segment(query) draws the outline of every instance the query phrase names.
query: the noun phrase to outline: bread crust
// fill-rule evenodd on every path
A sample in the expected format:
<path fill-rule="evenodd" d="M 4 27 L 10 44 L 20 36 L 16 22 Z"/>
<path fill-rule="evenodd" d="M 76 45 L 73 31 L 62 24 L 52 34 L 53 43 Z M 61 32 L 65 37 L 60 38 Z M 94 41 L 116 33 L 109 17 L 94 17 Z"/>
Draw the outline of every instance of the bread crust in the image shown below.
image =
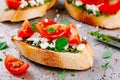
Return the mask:
<path fill-rule="evenodd" d="M 36 7 L 27 8 L 23 9 L 16 9 L 18 10 L 12 9 L 8 11 L 5 11 L 3 10 L 0 15 L 0 22 L 9 21 L 13 22 L 17 22 L 22 21 L 27 19 L 31 19 L 44 16 L 46 14 L 47 10 L 48 10 L 57 3 L 58 0 L 51 0 L 51 2 L 49 2 L 40 6 Z"/>
<path fill-rule="evenodd" d="M 96 27 L 97 26 L 102 27 L 100 28 L 112 29 L 116 29 L 120 28 L 120 10 L 114 15 L 107 16 L 105 15 L 95 16 L 94 14 L 90 13 L 87 12 L 76 7 L 70 3 L 67 2 L 67 0 L 64 0 L 64 4 L 66 9 L 71 16 L 75 19 L 79 21 L 81 21 L 88 24 Z"/>
<path fill-rule="evenodd" d="M 15 45 L 22 55 L 23 55 L 28 59 L 37 63 L 48 66 L 52 67 L 56 67 L 66 69 L 81 70 L 85 70 L 91 68 L 93 64 L 93 52 L 90 47 L 88 43 L 87 43 L 83 52 L 81 53 L 75 53 L 77 54 L 66 52 L 67 53 L 57 52 L 53 51 L 39 48 L 31 46 L 28 44 L 19 40 L 17 40 L 13 38 L 11 39 L 12 41 Z"/>

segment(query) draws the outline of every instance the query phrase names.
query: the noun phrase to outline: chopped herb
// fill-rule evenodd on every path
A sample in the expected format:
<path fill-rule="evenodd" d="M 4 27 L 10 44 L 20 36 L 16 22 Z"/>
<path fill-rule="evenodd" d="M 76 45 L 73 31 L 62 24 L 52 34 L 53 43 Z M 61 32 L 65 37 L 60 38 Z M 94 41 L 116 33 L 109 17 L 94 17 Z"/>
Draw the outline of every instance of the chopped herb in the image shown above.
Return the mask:
<path fill-rule="evenodd" d="M 5 8 L 4 11 L 8 11 L 12 9 L 9 8 Z"/>
<path fill-rule="evenodd" d="M 73 0 L 67 0 L 68 3 L 72 3 Z"/>
<path fill-rule="evenodd" d="M 72 73 L 71 76 L 74 77 L 76 75 Z"/>
<path fill-rule="evenodd" d="M 108 68 L 108 67 L 110 63 L 111 62 L 106 62 L 103 66 L 104 68 Z"/>
<path fill-rule="evenodd" d="M 96 11 L 96 16 L 100 16 L 102 13 L 100 11 Z"/>
<path fill-rule="evenodd" d="M 52 0 L 44 0 L 44 3 L 50 2 Z"/>
<path fill-rule="evenodd" d="M 32 29 L 33 31 L 37 31 L 35 24 L 36 26 L 36 22 L 34 22 L 30 25 L 32 25 Z"/>
<path fill-rule="evenodd" d="M 6 49 L 8 47 L 6 43 L 7 42 L 1 42 L 0 40 L 0 50 Z"/>
<path fill-rule="evenodd" d="M 55 32 L 55 29 L 54 28 L 50 28 L 46 31 L 49 33 L 51 33 Z"/>
<path fill-rule="evenodd" d="M 68 25 L 69 23 L 69 21 L 63 17 L 60 21 L 61 25 L 62 24 Z"/>
<path fill-rule="evenodd" d="M 0 60 L 1 61 L 3 61 L 1 57 Z"/>
<path fill-rule="evenodd" d="M 59 80 L 63 79 L 66 75 L 66 73 L 64 69 L 63 71 L 58 74 L 58 78 Z"/>
<path fill-rule="evenodd" d="M 112 56 L 112 52 L 111 49 L 109 49 L 105 51 L 102 56 L 103 59 L 107 59 L 111 57 Z"/>
<path fill-rule="evenodd" d="M 108 0 L 111 2 L 116 1 L 114 0 Z"/>
<path fill-rule="evenodd" d="M 96 32 L 91 31 L 90 33 L 89 31 L 89 34 L 98 38 L 107 42 L 110 42 L 111 41 L 110 36 L 111 35 L 106 34 L 102 34 L 98 32 L 100 31 L 94 31 Z"/>
<path fill-rule="evenodd" d="M 59 50 L 65 49 L 64 48 L 68 43 L 68 38 L 62 37 L 60 38 L 58 38 L 55 43 L 55 48 Z"/>

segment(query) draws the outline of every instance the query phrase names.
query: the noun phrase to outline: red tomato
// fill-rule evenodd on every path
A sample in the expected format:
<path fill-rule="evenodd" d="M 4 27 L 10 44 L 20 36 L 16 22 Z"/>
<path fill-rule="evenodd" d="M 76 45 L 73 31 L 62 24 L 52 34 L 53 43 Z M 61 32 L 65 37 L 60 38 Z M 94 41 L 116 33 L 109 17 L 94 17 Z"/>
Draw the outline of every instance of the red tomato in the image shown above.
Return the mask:
<path fill-rule="evenodd" d="M 53 24 L 55 24 L 57 23 L 51 20 L 46 21 L 44 20 L 43 20 L 38 21 L 42 24 L 43 24 L 44 27 L 46 27 Z"/>
<path fill-rule="evenodd" d="M 7 4 L 9 8 L 17 9 L 20 5 L 21 4 L 21 0 L 6 0 L 6 4 Z"/>
<path fill-rule="evenodd" d="M 85 4 L 91 4 L 98 5 L 104 2 L 104 0 L 80 0 Z"/>
<path fill-rule="evenodd" d="M 40 34 L 42 36 L 50 40 L 52 40 L 56 39 L 60 37 L 67 36 L 67 34 L 69 30 L 66 25 L 60 24 L 55 24 L 57 23 L 52 21 L 44 22 L 42 21 L 41 23 L 41 21 L 37 23 L 36 26 L 37 30 Z M 50 33 L 48 31 L 51 27 L 54 31 Z M 45 24 L 44 25 L 44 23 L 45 23 Z"/>
<path fill-rule="evenodd" d="M 29 68 L 29 64 L 26 63 L 19 59 L 15 57 L 10 55 L 6 55 L 5 62 L 5 66 L 7 70 L 11 73 L 15 75 L 19 75 L 25 72 L 27 72 L 25 71 Z"/>
<path fill-rule="evenodd" d="M 77 30 L 74 24 L 72 23 L 71 23 L 67 26 L 70 27 L 69 42 L 71 44 L 79 44 L 80 42 L 80 38 Z"/>
<path fill-rule="evenodd" d="M 120 0 L 106 0 L 104 4 L 99 7 L 99 9 L 102 13 L 109 14 L 116 14 L 120 9 Z"/>
<path fill-rule="evenodd" d="M 29 21 L 27 20 L 25 20 L 24 23 L 23 23 L 21 28 L 18 32 L 18 37 L 21 37 L 26 38 L 24 37 L 29 37 L 35 32 L 31 29 L 31 25 Z"/>

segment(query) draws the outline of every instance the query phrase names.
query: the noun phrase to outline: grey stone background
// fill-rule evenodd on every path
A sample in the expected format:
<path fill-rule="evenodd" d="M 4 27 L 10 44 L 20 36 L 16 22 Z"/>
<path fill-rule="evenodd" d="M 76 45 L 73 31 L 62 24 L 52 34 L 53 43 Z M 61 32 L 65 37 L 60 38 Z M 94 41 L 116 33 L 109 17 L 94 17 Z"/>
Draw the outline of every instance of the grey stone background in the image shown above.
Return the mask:
<path fill-rule="evenodd" d="M 103 29 L 96 27 L 91 26 L 77 21 L 70 17 L 66 11 L 63 6 L 63 1 L 59 1 L 59 4 L 47 12 L 45 16 L 44 17 L 31 20 L 30 20 L 31 22 L 38 21 L 41 19 L 45 19 L 46 18 L 56 20 L 58 23 L 63 16 L 70 21 L 75 23 L 81 37 L 86 37 L 88 42 L 89 42 L 94 52 L 94 63 L 92 68 L 88 70 L 84 71 L 83 71 L 65 70 L 67 75 L 66 76 L 63 80 L 120 80 L 120 49 L 118 49 L 100 42 L 94 39 L 87 34 L 89 31 L 93 31 L 100 30 L 101 33 L 104 33 L 119 37 L 120 37 L 120 29 L 116 30 L 109 30 Z M 0 50 L 0 58 L 1 58 L 4 60 L 0 62 L 0 80 L 58 80 L 58 74 L 62 71 L 63 71 L 62 69 L 47 67 L 33 62 L 28 60 L 22 56 L 20 57 L 18 50 L 15 47 L 11 41 L 11 36 L 15 35 L 15 31 L 21 27 L 22 22 L 15 23 L 7 22 L 3 22 L 5 23 L 0 23 L 0 41 L 6 41 L 8 45 L 8 48 L 4 50 Z M 4 65 L 5 52 L 21 58 L 26 62 L 30 64 L 30 67 L 27 72 L 21 75 L 17 76 L 15 76 L 9 73 L 6 69 Z M 102 59 L 102 56 L 101 56 L 107 49 L 111 49 L 113 54 L 111 58 L 107 59 Z M 5 4 L 4 5 L 4 0 L 1 0 L 0 5 L 0 11 L 4 8 Z M 110 65 L 109 65 L 108 69 L 106 69 L 102 66 L 109 61 L 110 61 Z M 75 74 L 74 78 L 73 76 L 72 78 L 71 74 Z"/>

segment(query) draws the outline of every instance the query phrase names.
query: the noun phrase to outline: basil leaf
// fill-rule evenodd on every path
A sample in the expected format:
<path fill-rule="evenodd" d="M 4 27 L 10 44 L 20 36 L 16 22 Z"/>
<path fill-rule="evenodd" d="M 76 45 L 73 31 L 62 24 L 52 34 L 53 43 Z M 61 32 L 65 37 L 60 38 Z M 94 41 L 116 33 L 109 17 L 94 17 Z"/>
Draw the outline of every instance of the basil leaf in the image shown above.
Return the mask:
<path fill-rule="evenodd" d="M 60 23 L 63 24 L 68 25 L 69 23 L 70 22 L 66 19 L 64 18 L 60 20 Z"/>
<path fill-rule="evenodd" d="M 103 66 L 104 68 L 108 68 L 108 67 L 110 63 L 111 62 L 106 62 Z"/>
<path fill-rule="evenodd" d="M 6 49 L 8 47 L 6 43 L 7 42 L 1 42 L 0 40 L 0 50 Z"/>
<path fill-rule="evenodd" d="M 59 50 L 65 49 L 64 48 L 68 43 L 68 38 L 62 37 L 63 38 L 58 38 L 55 42 L 55 48 L 57 48 Z"/>
<path fill-rule="evenodd" d="M 71 76 L 74 77 L 76 75 L 72 73 Z"/>
<path fill-rule="evenodd" d="M 112 56 L 112 52 L 111 49 L 106 50 L 103 54 L 102 57 L 104 59 L 110 58 Z"/>
<path fill-rule="evenodd" d="M 9 8 L 5 8 L 4 11 L 8 11 L 12 9 Z"/>
<path fill-rule="evenodd" d="M 55 32 L 55 29 L 54 28 L 50 28 L 46 31 L 49 33 L 51 33 Z"/>
<path fill-rule="evenodd" d="M 66 75 L 65 69 L 64 71 L 60 72 L 58 75 L 58 79 L 63 79 Z"/>
<path fill-rule="evenodd" d="M 33 31 L 37 31 L 35 24 L 36 26 L 36 22 L 34 22 L 31 24 L 32 28 Z"/>
<path fill-rule="evenodd" d="M 0 60 L 1 61 L 3 61 L 1 57 Z"/>

